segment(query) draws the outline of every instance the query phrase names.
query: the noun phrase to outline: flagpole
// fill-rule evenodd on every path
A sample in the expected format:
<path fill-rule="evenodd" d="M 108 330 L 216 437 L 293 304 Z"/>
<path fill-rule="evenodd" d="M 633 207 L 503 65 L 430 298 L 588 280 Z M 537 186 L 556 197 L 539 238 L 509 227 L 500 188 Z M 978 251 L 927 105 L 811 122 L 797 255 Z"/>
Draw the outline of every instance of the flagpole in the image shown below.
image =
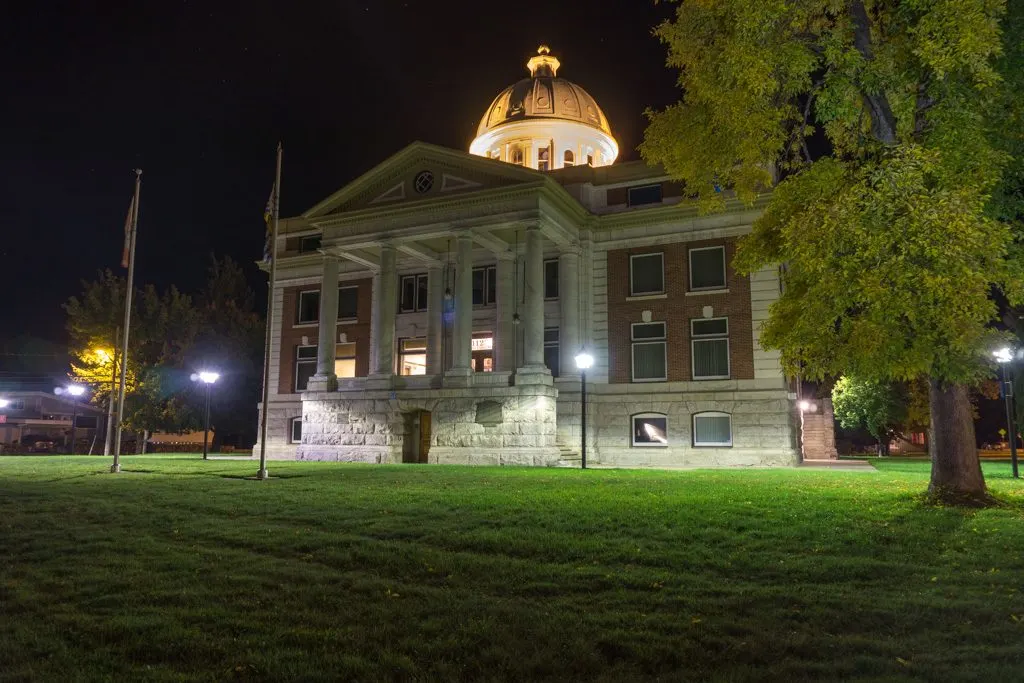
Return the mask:
<path fill-rule="evenodd" d="M 136 242 L 142 169 L 135 169 L 136 177 L 129 245 L 128 273 L 127 277 L 125 299 L 125 308 L 122 343 L 120 376 L 118 402 L 116 436 L 114 446 L 114 455 L 111 473 L 120 473 L 120 455 L 124 405 L 126 390 L 126 375 L 128 363 L 128 348 L 133 288 Z"/>
<path fill-rule="evenodd" d="M 280 141 L 277 148 L 276 168 L 272 212 L 272 231 L 270 243 L 270 272 L 268 286 L 268 291 L 262 397 L 261 409 L 260 462 L 257 480 L 266 480 L 268 476 L 266 464 L 266 452 L 270 371 L 271 348 L 273 341 L 273 302 L 275 293 L 277 236 L 278 236 L 282 156 L 282 146 Z"/>

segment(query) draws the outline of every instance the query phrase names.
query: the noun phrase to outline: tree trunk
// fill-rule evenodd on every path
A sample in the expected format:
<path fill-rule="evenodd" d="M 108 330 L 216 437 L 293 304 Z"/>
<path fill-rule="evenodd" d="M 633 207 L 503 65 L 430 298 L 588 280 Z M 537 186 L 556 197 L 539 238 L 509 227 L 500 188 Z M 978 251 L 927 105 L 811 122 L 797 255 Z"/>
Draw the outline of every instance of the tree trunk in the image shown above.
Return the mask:
<path fill-rule="evenodd" d="M 993 500 L 988 494 L 980 465 L 975 438 L 972 410 L 966 386 L 962 384 L 947 384 L 934 379 L 929 379 L 931 430 L 929 442 L 929 451 L 932 463 L 931 479 L 928 491 L 929 498 L 938 503 L 955 505 L 980 506 L 991 504 Z"/>

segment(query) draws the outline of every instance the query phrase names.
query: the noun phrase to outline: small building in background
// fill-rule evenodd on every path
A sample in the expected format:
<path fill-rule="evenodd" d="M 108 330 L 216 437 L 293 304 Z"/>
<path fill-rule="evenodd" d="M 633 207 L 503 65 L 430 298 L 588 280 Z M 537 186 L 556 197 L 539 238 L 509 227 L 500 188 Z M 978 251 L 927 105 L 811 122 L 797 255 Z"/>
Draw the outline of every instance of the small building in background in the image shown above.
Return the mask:
<path fill-rule="evenodd" d="M 101 453 L 105 411 L 83 401 L 39 391 L 15 391 L 3 393 L 0 397 L 6 401 L 6 405 L 0 408 L 0 452 L 65 452 L 69 449 L 73 416 L 77 414 L 77 427 L 75 437 L 77 443 L 76 452 L 87 454 L 97 441 Z"/>

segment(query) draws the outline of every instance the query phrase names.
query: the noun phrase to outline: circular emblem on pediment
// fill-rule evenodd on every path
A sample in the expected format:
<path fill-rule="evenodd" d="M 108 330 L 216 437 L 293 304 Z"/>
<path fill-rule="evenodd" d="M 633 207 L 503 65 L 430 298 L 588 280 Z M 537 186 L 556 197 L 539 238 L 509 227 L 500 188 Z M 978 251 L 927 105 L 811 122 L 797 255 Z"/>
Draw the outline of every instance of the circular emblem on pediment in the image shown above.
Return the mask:
<path fill-rule="evenodd" d="M 417 174 L 414 179 L 414 188 L 416 192 L 422 194 L 427 192 L 432 188 L 434 181 L 434 176 L 432 172 L 425 169 Z"/>

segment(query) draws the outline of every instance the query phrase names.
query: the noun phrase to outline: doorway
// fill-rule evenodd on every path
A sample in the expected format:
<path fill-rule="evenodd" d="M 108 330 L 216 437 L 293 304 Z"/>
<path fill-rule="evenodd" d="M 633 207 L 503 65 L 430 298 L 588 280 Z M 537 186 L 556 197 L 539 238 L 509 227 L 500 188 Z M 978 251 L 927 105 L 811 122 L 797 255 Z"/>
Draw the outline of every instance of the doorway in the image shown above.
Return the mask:
<path fill-rule="evenodd" d="M 427 411 L 413 411 L 403 413 L 404 432 L 403 437 L 403 463 L 428 463 L 431 435 L 431 413 Z"/>

